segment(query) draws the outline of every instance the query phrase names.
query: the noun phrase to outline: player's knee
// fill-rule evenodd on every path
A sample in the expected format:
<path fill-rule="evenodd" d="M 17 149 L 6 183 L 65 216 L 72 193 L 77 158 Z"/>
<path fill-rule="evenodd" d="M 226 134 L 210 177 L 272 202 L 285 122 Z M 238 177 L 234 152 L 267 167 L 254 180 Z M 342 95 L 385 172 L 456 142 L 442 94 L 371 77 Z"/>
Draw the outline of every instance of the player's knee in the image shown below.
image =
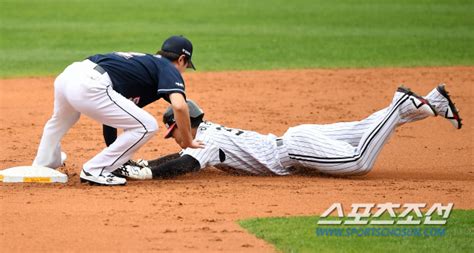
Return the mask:
<path fill-rule="evenodd" d="M 355 174 L 358 175 L 364 175 L 371 171 L 372 167 L 371 164 L 367 163 L 360 163 L 359 165 L 358 163 L 358 167 L 357 170 Z"/>
<path fill-rule="evenodd" d="M 149 135 L 153 135 L 158 131 L 159 127 L 157 122 L 155 118 L 153 117 L 148 119 L 144 122 L 143 121 L 144 127 L 144 131 Z"/>
<path fill-rule="evenodd" d="M 352 167 L 354 169 L 348 174 L 353 175 L 364 175 L 371 171 L 372 167 L 371 164 L 365 161 L 360 160 L 356 162 L 355 162 Z"/>
<path fill-rule="evenodd" d="M 371 168 L 367 168 L 365 167 L 363 168 L 356 173 L 355 175 L 361 176 L 366 174 L 370 172 L 371 170 Z"/>
<path fill-rule="evenodd" d="M 155 134 L 158 130 L 158 124 L 156 120 L 153 116 L 149 115 L 147 115 L 139 118 L 136 125 L 132 128 L 129 129 L 142 136 L 151 136 Z"/>

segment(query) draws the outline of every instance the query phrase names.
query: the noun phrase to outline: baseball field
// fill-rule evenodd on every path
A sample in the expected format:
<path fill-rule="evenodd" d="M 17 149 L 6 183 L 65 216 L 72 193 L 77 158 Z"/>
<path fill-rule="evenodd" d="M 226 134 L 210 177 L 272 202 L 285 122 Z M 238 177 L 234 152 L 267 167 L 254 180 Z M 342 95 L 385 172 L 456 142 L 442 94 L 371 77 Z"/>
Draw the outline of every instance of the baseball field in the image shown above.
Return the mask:
<path fill-rule="evenodd" d="M 178 1 L 0 0 L 0 169 L 32 164 L 44 125 L 53 112 L 53 79 L 69 64 L 95 54 L 119 51 L 155 53 L 165 38 L 175 34 L 185 34 L 194 44 L 193 62 L 198 70 L 184 73 L 188 97 L 198 101 L 206 113 L 206 119 L 228 126 L 281 135 L 290 127 L 301 124 L 319 124 L 359 120 L 388 105 L 397 87 L 404 84 L 424 96 L 440 83 L 444 82 L 463 119 L 463 128 L 457 131 L 441 116 L 401 126 L 385 146 L 372 171 L 363 177 L 330 177 L 313 171 L 285 177 L 236 175 L 210 167 L 198 172 L 168 180 L 130 181 L 123 187 L 100 187 L 81 184 L 78 179 L 82 164 L 105 147 L 100 124 L 83 116 L 63 139 L 62 146 L 68 157 L 66 165 L 58 169 L 70 176 L 67 184 L 0 183 L 0 248 L 2 252 L 356 252 L 473 252 L 474 210 L 473 109 L 474 103 L 474 3 L 468 0 L 380 1 L 372 0 L 302 1 Z M 421 210 L 423 218 L 412 212 L 411 217 L 422 220 L 432 206 L 454 204 L 448 218 L 438 213 L 436 218 L 447 221 L 445 225 L 320 225 L 321 215 L 335 203 L 341 203 L 345 219 L 351 211 L 351 205 L 363 203 L 426 204 Z M 134 158 L 153 159 L 180 150 L 174 141 L 162 138 L 163 128 L 160 119 L 168 104 L 161 100 L 144 108 L 160 121 L 160 132 L 135 154 Z M 421 231 L 421 235 L 399 234 L 407 230 Z M 403 207 L 396 210 L 397 220 L 403 220 Z M 377 228 L 389 233 L 378 235 Z M 338 219 L 334 211 L 329 220 Z"/>

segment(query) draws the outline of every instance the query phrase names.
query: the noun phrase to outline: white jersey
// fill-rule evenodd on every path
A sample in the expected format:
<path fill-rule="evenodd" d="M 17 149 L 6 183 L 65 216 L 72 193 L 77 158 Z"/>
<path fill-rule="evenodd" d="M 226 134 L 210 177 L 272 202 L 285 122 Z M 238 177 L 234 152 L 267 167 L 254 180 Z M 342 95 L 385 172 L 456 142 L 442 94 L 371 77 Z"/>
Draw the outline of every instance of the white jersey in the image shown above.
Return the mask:
<path fill-rule="evenodd" d="M 285 175 L 290 173 L 280 164 L 279 154 L 275 134 L 264 135 L 251 131 L 227 128 L 223 126 L 209 122 L 204 122 L 199 125 L 195 139 L 203 141 L 206 148 L 198 149 L 194 149 L 188 148 L 182 151 L 181 155 L 189 155 L 199 161 L 201 168 L 208 166 L 226 167 L 247 172 L 253 174 L 270 174 Z"/>

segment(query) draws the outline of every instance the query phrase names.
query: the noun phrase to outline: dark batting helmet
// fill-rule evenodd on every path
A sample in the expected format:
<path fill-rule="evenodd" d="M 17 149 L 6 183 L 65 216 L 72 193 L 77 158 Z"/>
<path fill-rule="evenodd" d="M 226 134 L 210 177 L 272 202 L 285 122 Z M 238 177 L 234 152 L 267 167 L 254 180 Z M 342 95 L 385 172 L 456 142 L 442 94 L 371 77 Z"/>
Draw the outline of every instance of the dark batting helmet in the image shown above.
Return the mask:
<path fill-rule="evenodd" d="M 204 113 L 202 109 L 193 101 L 191 100 L 187 100 L 187 105 L 188 105 L 191 124 L 192 129 L 193 128 L 198 127 L 201 122 L 203 121 Z M 165 132 L 164 138 L 170 138 L 173 131 L 176 127 L 176 123 L 172 106 L 169 106 L 166 110 L 163 115 L 163 122 L 165 125 L 167 129 L 166 134 Z"/>

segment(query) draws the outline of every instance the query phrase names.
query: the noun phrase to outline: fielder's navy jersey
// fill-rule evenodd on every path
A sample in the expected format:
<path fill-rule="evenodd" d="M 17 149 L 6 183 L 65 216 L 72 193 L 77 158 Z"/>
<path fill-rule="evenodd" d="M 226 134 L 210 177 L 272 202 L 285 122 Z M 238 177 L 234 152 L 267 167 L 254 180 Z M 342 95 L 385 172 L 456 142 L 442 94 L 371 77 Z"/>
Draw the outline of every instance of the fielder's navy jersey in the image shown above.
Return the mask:
<path fill-rule="evenodd" d="M 131 100 L 141 108 L 163 97 L 168 100 L 168 95 L 177 92 L 185 95 L 185 88 L 184 81 L 180 73 L 177 69 L 169 60 L 158 55 L 145 54 L 141 53 L 117 52 L 106 54 L 98 54 L 87 58 L 102 67 L 108 73 L 113 84 L 113 89 L 125 97 Z"/>

